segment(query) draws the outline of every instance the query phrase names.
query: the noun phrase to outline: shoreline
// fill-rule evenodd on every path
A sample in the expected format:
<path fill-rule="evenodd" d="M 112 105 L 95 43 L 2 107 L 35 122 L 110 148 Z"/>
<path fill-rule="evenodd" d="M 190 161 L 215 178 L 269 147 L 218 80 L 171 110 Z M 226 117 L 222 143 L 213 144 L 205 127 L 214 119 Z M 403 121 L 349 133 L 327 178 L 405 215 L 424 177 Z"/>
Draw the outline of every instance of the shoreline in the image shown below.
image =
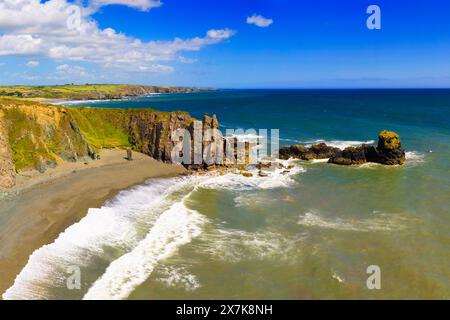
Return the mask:
<path fill-rule="evenodd" d="M 2 273 L 0 280 L 0 294 L 8 289 L 14 282 L 15 278 L 27 263 L 30 255 L 37 249 L 52 242 L 68 227 L 81 220 L 87 213 L 89 208 L 98 208 L 121 191 L 143 183 L 150 178 L 169 177 L 187 173 L 183 166 L 161 163 L 141 153 L 133 153 L 133 161 L 125 160 L 125 150 L 102 150 L 100 160 L 92 161 L 85 163 L 65 163 L 42 174 L 35 172 L 30 172 L 18 175 L 17 184 L 13 189 L 2 189 L 1 192 L 7 194 L 0 203 L 0 267 Z"/>
<path fill-rule="evenodd" d="M 161 95 L 178 94 L 188 94 L 204 92 L 213 92 L 218 90 L 194 90 L 187 92 L 161 92 L 138 95 L 124 96 L 119 98 L 91 99 L 83 99 L 75 100 L 68 98 L 53 99 L 51 98 L 31 98 L 31 100 L 39 103 L 55 105 L 60 106 L 66 106 L 66 104 L 71 105 L 76 104 L 89 103 L 106 102 L 125 101 L 142 98 L 148 98 Z"/>

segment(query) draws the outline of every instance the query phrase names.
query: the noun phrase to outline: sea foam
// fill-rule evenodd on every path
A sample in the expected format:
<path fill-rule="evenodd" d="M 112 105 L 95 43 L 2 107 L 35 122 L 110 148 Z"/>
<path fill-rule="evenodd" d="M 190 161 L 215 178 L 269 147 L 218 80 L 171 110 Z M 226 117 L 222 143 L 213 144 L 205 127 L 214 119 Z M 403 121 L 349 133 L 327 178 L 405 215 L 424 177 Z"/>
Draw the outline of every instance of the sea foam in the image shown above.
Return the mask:
<path fill-rule="evenodd" d="M 92 285 L 83 299 L 87 300 L 94 299 L 106 299 L 111 300 L 123 299 L 129 296 L 137 286 L 143 283 L 150 275 L 159 261 L 169 257 L 175 253 L 179 246 L 189 243 L 191 239 L 198 236 L 201 232 L 201 225 L 205 222 L 205 218 L 196 211 L 187 209 L 182 202 L 178 202 L 160 216 L 153 227 L 145 238 L 130 252 L 122 256 L 111 263 L 104 274 Z"/>
<path fill-rule="evenodd" d="M 379 214 L 375 217 L 368 218 L 354 219 L 349 218 L 345 219 L 336 217 L 332 218 L 328 218 L 322 217 L 317 211 L 313 210 L 300 215 L 298 224 L 309 227 L 314 227 L 344 231 L 366 232 L 377 231 L 387 231 L 400 230 L 405 227 L 402 223 L 403 218 L 395 215 Z"/>

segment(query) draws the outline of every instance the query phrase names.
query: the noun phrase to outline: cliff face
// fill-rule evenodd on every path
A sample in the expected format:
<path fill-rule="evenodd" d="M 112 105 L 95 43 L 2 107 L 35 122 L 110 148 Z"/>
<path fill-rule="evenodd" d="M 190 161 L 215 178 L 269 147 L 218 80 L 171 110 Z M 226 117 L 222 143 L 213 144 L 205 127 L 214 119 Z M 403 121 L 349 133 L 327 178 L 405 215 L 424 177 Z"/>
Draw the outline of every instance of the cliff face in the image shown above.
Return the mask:
<path fill-rule="evenodd" d="M 46 171 L 50 167 L 54 167 L 63 161 L 84 161 L 98 158 L 98 151 L 104 148 L 129 148 L 146 154 L 158 160 L 170 163 L 173 145 L 170 134 L 175 130 L 181 128 L 190 130 L 195 119 L 185 112 L 161 112 L 149 109 L 112 109 L 90 108 L 69 108 L 11 99 L 0 99 L 0 187 L 8 188 L 14 186 L 16 173 L 28 170 Z M 216 126 L 219 124 L 209 123 L 212 118 L 204 117 L 209 122 L 203 127 Z"/>
<path fill-rule="evenodd" d="M 94 156 L 94 152 L 84 138 L 75 120 L 67 110 L 61 107 L 38 105 L 31 103 L 11 101 L 2 101 L 0 105 L 0 168 L 2 172 L 0 185 L 7 188 L 13 184 L 15 173 L 29 169 L 35 169 L 43 172 L 49 167 L 53 167 L 62 161 L 77 161 L 81 159 Z"/>
<path fill-rule="evenodd" d="M 99 149 L 105 147 L 119 147 L 123 148 L 130 147 L 134 150 L 144 153 L 158 160 L 166 162 L 171 162 L 171 153 L 173 148 L 173 144 L 171 140 L 171 132 L 177 129 L 188 129 L 194 120 L 190 115 L 184 112 L 161 112 L 149 109 L 106 109 L 84 108 L 71 108 L 67 110 L 74 116 L 82 132 L 91 146 L 95 149 Z"/>
<path fill-rule="evenodd" d="M 4 110 L 0 110 L 0 187 L 7 188 L 12 187 L 15 183 L 15 177 L 16 173 L 14 164 L 12 158 L 12 151 L 9 143 L 9 139 L 8 132 L 5 121 L 5 115 L 3 111 Z"/>

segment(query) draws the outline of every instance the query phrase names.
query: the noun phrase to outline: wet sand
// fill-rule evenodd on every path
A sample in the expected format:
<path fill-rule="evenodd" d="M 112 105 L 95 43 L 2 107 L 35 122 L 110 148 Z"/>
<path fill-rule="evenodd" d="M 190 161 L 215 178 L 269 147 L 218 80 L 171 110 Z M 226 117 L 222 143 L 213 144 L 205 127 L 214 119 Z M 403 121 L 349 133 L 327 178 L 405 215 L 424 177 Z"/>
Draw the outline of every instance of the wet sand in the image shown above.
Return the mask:
<path fill-rule="evenodd" d="M 101 160 L 93 161 L 86 163 L 65 163 L 54 169 L 50 169 L 45 173 L 30 172 L 18 176 L 16 187 L 6 191 L 10 195 L 5 198 L 5 190 L 0 190 L 4 194 L 0 200 L 0 295 L 12 285 L 16 276 L 26 264 L 31 253 L 42 246 L 53 242 L 61 232 L 84 217 L 89 209 L 99 207 L 123 189 L 142 183 L 149 178 L 171 176 L 182 174 L 187 171 L 181 166 L 165 164 L 152 159 L 145 155 L 136 153 L 133 154 L 134 161 L 126 161 L 124 150 L 106 150 L 101 153 Z"/>

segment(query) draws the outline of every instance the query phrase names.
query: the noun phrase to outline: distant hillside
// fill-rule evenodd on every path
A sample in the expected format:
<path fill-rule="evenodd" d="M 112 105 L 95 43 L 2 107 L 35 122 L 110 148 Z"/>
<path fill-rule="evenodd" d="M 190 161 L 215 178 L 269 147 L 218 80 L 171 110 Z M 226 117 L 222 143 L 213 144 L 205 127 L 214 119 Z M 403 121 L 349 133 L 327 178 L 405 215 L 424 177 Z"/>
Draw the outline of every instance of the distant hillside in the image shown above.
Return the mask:
<path fill-rule="evenodd" d="M 198 91 L 206 91 L 213 90 L 207 88 L 185 87 L 148 86 L 140 85 L 125 85 L 87 84 L 85 85 L 72 85 L 50 86 L 0 86 L 0 96 L 21 98 L 36 99 L 75 100 L 91 100 L 114 99 L 119 99 L 156 93 L 180 93 Z"/>

